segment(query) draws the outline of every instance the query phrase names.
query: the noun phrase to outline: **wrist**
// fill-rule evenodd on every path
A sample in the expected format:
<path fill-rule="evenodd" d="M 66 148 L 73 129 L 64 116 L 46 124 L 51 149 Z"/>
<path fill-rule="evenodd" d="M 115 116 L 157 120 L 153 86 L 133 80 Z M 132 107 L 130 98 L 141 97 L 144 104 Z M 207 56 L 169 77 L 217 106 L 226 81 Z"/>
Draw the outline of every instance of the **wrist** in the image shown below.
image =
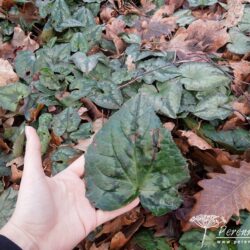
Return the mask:
<path fill-rule="evenodd" d="M 0 231 L 0 234 L 6 237 L 20 247 L 21 249 L 26 250 L 39 250 L 39 248 L 37 243 L 33 237 L 29 233 L 25 232 L 17 226 L 10 220 Z"/>

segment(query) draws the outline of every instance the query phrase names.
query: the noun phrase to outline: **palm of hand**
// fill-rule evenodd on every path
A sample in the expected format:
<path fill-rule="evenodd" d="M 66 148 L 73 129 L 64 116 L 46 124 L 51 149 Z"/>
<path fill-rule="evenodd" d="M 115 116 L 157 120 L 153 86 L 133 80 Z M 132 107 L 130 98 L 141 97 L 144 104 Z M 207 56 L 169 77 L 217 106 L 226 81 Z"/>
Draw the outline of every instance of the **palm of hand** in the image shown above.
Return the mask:
<path fill-rule="evenodd" d="M 85 196 L 85 186 L 83 181 L 80 177 L 84 174 L 84 155 L 79 158 L 63 171 L 52 178 L 45 176 L 42 167 L 39 138 L 34 129 L 29 126 L 26 130 L 27 141 L 23 175 L 18 197 L 16 208 L 10 222 L 13 226 L 24 232 L 25 236 L 31 240 L 36 244 L 38 249 L 44 249 L 48 250 L 53 249 L 71 249 L 92 231 L 95 227 L 128 211 L 138 204 L 138 199 L 123 208 L 114 211 L 108 212 L 97 210 L 93 207 Z"/>

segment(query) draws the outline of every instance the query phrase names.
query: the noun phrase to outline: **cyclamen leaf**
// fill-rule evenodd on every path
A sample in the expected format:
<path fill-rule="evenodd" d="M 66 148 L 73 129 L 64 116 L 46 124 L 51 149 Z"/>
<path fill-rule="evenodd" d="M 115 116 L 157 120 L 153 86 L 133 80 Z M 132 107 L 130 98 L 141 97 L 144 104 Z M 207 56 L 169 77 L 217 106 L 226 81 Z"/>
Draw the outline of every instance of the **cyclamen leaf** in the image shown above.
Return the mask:
<path fill-rule="evenodd" d="M 30 51 L 22 51 L 18 53 L 16 58 L 15 61 L 15 69 L 19 77 L 23 79 L 27 82 L 28 82 L 32 81 L 32 77 L 35 72 L 35 66 L 34 68 L 36 58 L 35 57 L 34 53 Z"/>
<path fill-rule="evenodd" d="M 51 158 L 52 162 L 52 175 L 56 175 L 58 173 L 62 171 L 68 166 L 70 161 L 72 161 L 72 159 L 76 158 L 79 152 L 76 150 L 74 148 L 65 146 L 61 146 L 53 153 Z"/>
<path fill-rule="evenodd" d="M 2 228 L 7 222 L 11 216 L 14 210 L 17 198 L 17 194 L 18 192 L 11 188 L 9 188 L 3 192 L 0 196 L 0 212 L 1 210 L 0 217 L 0 228 Z"/>
<path fill-rule="evenodd" d="M 0 87 L 0 107 L 12 111 L 13 113 L 16 109 L 19 101 L 24 98 L 28 96 L 30 92 L 29 93 L 29 89 L 26 85 L 19 83 L 13 83 L 15 84 L 10 84 L 3 87 Z"/>
<path fill-rule="evenodd" d="M 39 126 L 37 132 L 40 138 L 41 144 L 41 151 L 43 155 L 47 150 L 51 137 L 48 129 L 49 129 L 52 119 L 52 115 L 48 113 L 44 113 L 46 114 L 42 114 L 39 118 Z"/>
<path fill-rule="evenodd" d="M 246 150 L 250 148 L 250 132 L 246 130 L 240 129 L 242 128 L 237 128 L 233 130 L 221 131 L 216 131 L 213 126 L 212 126 L 207 125 L 202 127 L 202 132 L 203 132 L 205 136 L 223 146 L 226 148 L 236 151 L 244 152 Z"/>
<path fill-rule="evenodd" d="M 72 132 L 76 130 L 77 130 L 78 127 L 81 121 L 81 120 L 77 112 L 73 107 L 68 107 L 70 108 L 67 108 L 60 113 L 58 115 L 54 116 L 52 124 L 53 124 L 53 131 L 54 131 L 56 135 L 60 136 L 64 134 L 66 132 Z"/>
<path fill-rule="evenodd" d="M 249 232 L 250 224 L 250 218 L 249 214 L 247 218 L 241 227 L 240 229 L 242 233 L 238 235 L 241 236 L 244 234 L 244 236 L 248 236 L 249 238 L 249 233 L 245 234 L 242 232 Z M 237 247 L 237 250 L 249 250 L 249 245 L 244 243 L 244 239 L 242 238 L 240 239 L 239 239 Z M 236 238 L 237 240 L 237 237 Z"/>
<path fill-rule="evenodd" d="M 229 100 L 228 96 L 227 96 L 222 93 L 218 92 L 217 94 L 212 94 L 207 96 L 200 100 L 200 101 L 197 105 L 193 114 L 205 120 L 212 120 L 219 119 L 223 120 L 229 116 L 232 112 L 232 110 L 229 104 L 228 104 L 230 100 Z"/>
<path fill-rule="evenodd" d="M 229 30 L 229 34 L 231 39 L 231 43 L 228 44 L 227 47 L 230 52 L 238 54 L 245 54 L 249 52 L 250 52 L 250 37 L 245 35 L 245 34 L 238 29 L 236 28 L 232 28 Z"/>
<path fill-rule="evenodd" d="M 104 82 L 97 82 L 97 86 L 98 88 L 95 92 L 94 90 L 92 95 L 90 95 L 90 99 L 98 105 L 105 108 L 110 109 L 119 109 L 123 103 L 123 97 L 120 90 L 117 87 L 114 83 L 106 81 L 107 82 L 103 81 Z"/>
<path fill-rule="evenodd" d="M 203 91 L 212 90 L 217 87 L 226 86 L 228 86 L 231 80 L 220 70 L 217 68 L 207 63 L 189 62 L 191 63 L 186 63 L 181 65 L 179 68 L 181 74 L 183 78 L 181 80 L 187 90 L 198 91 Z"/>
<path fill-rule="evenodd" d="M 153 108 L 143 94 L 136 96 L 124 104 L 122 108 L 112 116 L 109 120 L 96 135 L 93 142 L 89 147 L 86 154 L 86 171 L 85 178 L 87 186 L 87 196 L 93 205 L 104 210 L 111 210 L 119 208 L 133 200 L 135 197 L 139 196 L 143 207 L 147 208 L 156 215 L 161 215 L 180 206 L 181 202 L 177 189 L 178 185 L 188 180 L 189 176 L 185 161 L 173 140 L 169 131 L 165 129 L 161 128 L 161 123 L 159 119 L 155 114 Z"/>
<path fill-rule="evenodd" d="M 147 97 L 150 102 L 153 106 L 156 112 L 167 116 L 172 118 L 176 118 L 179 110 L 181 101 L 182 93 L 183 88 L 178 79 L 174 79 L 163 83 L 158 83 L 157 85 L 157 89 L 152 85 L 147 85 L 143 86 L 140 90 L 140 92 L 148 94 L 147 95 Z"/>
<path fill-rule="evenodd" d="M 216 233 L 208 230 L 206 234 L 204 242 L 204 245 L 201 249 L 201 241 L 203 237 L 204 233 L 203 231 L 193 230 L 184 233 L 180 239 L 179 242 L 181 245 L 181 246 L 185 247 L 185 250 L 215 250 L 219 249 L 222 250 L 226 250 L 228 249 L 227 244 L 217 243 L 218 239 L 216 237 Z"/>
<path fill-rule="evenodd" d="M 171 249 L 169 245 L 164 237 L 154 237 L 154 235 L 153 231 L 149 230 L 143 230 L 138 233 L 137 233 L 133 239 L 134 242 L 143 249 L 148 250 L 169 250 Z"/>
<path fill-rule="evenodd" d="M 209 6 L 214 4 L 218 2 L 218 0 L 188 0 L 188 2 L 191 8 L 192 7 L 205 6 Z"/>
<path fill-rule="evenodd" d="M 60 32 L 64 29 L 61 26 L 62 23 L 71 17 L 70 11 L 68 7 L 68 6 L 64 0 L 56 0 L 53 5 L 51 13 L 51 21 L 52 25 L 56 31 Z"/>
<path fill-rule="evenodd" d="M 89 56 L 88 56 L 84 53 L 80 52 L 76 52 L 72 57 L 72 59 L 75 65 L 84 73 L 88 73 L 92 71 L 96 66 L 98 62 L 98 58 L 100 57 L 100 54 L 96 54 Z"/>

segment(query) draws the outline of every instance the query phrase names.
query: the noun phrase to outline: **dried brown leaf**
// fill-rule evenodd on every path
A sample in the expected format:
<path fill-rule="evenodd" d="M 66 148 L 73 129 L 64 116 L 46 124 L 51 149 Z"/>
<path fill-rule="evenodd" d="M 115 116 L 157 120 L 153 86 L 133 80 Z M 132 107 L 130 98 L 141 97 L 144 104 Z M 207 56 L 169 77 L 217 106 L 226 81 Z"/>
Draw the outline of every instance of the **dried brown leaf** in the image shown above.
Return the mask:
<path fill-rule="evenodd" d="M 228 166 L 223 166 L 225 173 L 210 173 L 208 174 L 211 179 L 206 179 L 202 180 L 198 183 L 203 189 L 203 190 L 195 194 L 196 203 L 188 217 L 189 218 L 202 214 L 212 215 L 216 215 L 224 218 L 228 222 L 233 215 L 239 216 L 240 209 L 246 209 L 250 212 L 250 200 L 249 196 L 250 188 L 250 164 L 246 162 L 241 162 L 241 168 L 236 168 Z M 189 222 L 185 225 L 184 230 L 196 226 Z"/>
<path fill-rule="evenodd" d="M 192 131 L 189 131 L 179 130 L 181 136 L 185 137 L 187 140 L 190 146 L 195 146 L 202 150 L 212 149 L 211 145 L 207 143 L 207 142 Z"/>
<path fill-rule="evenodd" d="M 28 34 L 28 36 L 26 36 L 23 30 L 18 26 L 14 28 L 14 33 L 12 41 L 11 39 L 11 44 L 12 46 L 21 50 L 29 50 L 34 51 L 38 49 L 39 48 L 39 44 L 34 40 L 30 38 L 31 33 Z"/>
<path fill-rule="evenodd" d="M 225 27 L 229 28 L 232 27 L 236 26 L 241 20 L 243 16 L 244 12 L 244 5 L 242 4 L 243 0 L 227 0 L 227 3 L 228 9 L 226 18 L 224 22 Z"/>
<path fill-rule="evenodd" d="M 195 20 L 187 29 L 183 28 L 180 28 L 173 38 L 167 44 L 163 45 L 163 49 L 166 49 L 170 51 L 175 51 L 180 55 L 181 59 L 188 59 L 184 56 L 188 54 L 190 58 L 195 58 L 195 56 L 199 57 L 204 57 L 204 53 L 211 53 L 215 52 L 220 48 L 224 46 L 229 40 L 229 36 L 226 29 L 219 21 L 205 20 Z"/>
<path fill-rule="evenodd" d="M 14 72 L 12 67 L 10 63 L 6 60 L 0 58 L 0 87 L 3 86 L 7 85 L 9 83 L 13 83 L 19 80 L 19 78 L 15 72 Z"/>

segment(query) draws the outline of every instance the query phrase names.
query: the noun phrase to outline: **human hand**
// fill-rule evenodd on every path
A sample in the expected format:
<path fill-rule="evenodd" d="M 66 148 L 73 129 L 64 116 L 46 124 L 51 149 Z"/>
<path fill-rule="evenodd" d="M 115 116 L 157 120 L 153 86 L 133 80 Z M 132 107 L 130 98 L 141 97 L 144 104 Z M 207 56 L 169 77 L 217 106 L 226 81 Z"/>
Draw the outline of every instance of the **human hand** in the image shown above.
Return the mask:
<path fill-rule="evenodd" d="M 84 182 L 81 178 L 84 172 L 84 167 L 85 161 L 83 156 L 80 157 L 67 168 L 52 178 L 45 176 L 42 165 L 40 140 L 35 130 L 31 127 L 26 127 L 25 131 L 27 139 L 24 163 L 24 169 L 19 192 L 16 208 L 10 220 L 3 228 L 0 233 L 19 245 L 22 249 L 63 250 L 70 250 L 75 246 L 94 229 L 98 226 L 130 210 L 139 204 L 139 198 L 128 205 L 120 209 L 113 211 L 108 211 L 96 210 L 85 196 L 85 187 Z"/>

